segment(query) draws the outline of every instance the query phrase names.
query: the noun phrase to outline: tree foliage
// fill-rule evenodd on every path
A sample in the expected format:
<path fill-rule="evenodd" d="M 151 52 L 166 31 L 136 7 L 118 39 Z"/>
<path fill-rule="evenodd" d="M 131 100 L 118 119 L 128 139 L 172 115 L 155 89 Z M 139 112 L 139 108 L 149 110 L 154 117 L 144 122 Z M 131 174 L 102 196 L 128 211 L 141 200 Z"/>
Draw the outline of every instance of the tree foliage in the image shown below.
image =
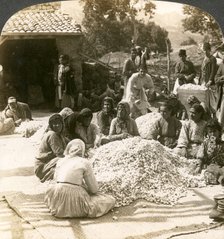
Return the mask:
<path fill-rule="evenodd" d="M 137 20 L 137 16 L 140 11 L 143 11 L 146 16 L 151 19 L 154 13 L 156 7 L 155 4 L 149 1 L 129 0 L 80 0 L 84 2 L 84 16 L 83 25 L 85 29 L 85 39 L 84 50 L 90 55 L 96 57 L 102 56 L 104 54 L 111 51 L 126 51 L 130 49 L 132 40 L 134 39 L 136 43 L 142 46 L 149 46 L 150 43 L 157 44 L 159 49 L 163 52 L 165 42 L 164 38 L 169 34 L 163 29 L 152 23 L 145 24 L 142 20 Z M 144 5 L 139 5 L 140 1 Z"/>
<path fill-rule="evenodd" d="M 222 34 L 221 30 L 218 24 L 214 18 L 209 14 L 198 8 L 191 6 L 187 5 L 183 7 L 183 11 L 186 16 L 186 18 L 182 20 L 182 23 L 185 31 L 189 31 L 193 33 L 198 33 L 203 34 L 201 35 L 207 34 L 211 35 L 215 40 L 219 40 L 221 38 Z"/>

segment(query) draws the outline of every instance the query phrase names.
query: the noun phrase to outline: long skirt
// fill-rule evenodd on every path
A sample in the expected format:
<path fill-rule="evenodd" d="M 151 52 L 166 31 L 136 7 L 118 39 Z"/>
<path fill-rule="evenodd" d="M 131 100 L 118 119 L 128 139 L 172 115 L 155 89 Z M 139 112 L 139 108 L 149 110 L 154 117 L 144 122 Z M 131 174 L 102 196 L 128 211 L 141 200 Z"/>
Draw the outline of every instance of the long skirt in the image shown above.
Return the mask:
<path fill-rule="evenodd" d="M 54 177 L 55 169 L 57 162 L 59 159 L 60 158 L 56 157 L 45 163 L 41 161 L 36 159 L 34 169 L 34 171 L 36 175 L 40 180 L 42 182 L 48 181 L 53 179 Z"/>
<path fill-rule="evenodd" d="M 115 206 L 115 200 L 112 196 L 103 194 L 89 195 L 87 191 L 81 186 L 64 183 L 55 183 L 51 184 L 46 192 L 45 198 L 45 202 L 49 208 L 52 215 L 59 218 L 87 217 L 96 218 L 94 217 L 99 217 L 107 213 L 111 209 Z"/>

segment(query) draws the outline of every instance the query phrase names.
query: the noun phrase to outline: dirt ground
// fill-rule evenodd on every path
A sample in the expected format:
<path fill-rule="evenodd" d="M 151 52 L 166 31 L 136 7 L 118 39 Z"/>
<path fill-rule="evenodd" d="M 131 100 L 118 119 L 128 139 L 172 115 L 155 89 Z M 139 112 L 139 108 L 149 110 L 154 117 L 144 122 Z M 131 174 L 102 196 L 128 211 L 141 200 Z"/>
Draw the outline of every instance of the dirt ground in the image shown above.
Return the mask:
<path fill-rule="evenodd" d="M 181 199 L 178 205 L 174 206 L 162 205 L 154 204 L 143 201 L 137 201 L 128 206 L 121 208 L 117 208 L 103 217 L 96 219 L 69 219 L 60 220 L 51 216 L 43 201 L 44 193 L 48 184 L 41 184 L 34 175 L 33 168 L 35 151 L 37 148 L 37 142 L 32 142 L 29 138 L 25 138 L 20 135 L 0 136 L 0 186 L 1 190 L 0 195 L 0 238 L 3 239 L 65 239 L 63 238 L 72 239 L 134 239 L 167 238 L 190 239 L 223 239 L 224 224 L 215 222 L 209 219 L 208 214 L 213 205 L 213 196 L 218 193 L 223 192 L 222 186 L 209 186 L 202 188 L 189 189 L 187 196 Z M 43 113 L 35 112 L 33 118 L 45 121 L 50 113 Z"/>

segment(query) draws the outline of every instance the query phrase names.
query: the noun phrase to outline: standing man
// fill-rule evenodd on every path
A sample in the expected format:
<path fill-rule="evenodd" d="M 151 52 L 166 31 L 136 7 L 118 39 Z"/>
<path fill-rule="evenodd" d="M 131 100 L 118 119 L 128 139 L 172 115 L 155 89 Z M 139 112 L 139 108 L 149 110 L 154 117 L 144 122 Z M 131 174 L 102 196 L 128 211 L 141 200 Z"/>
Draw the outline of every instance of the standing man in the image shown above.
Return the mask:
<path fill-rule="evenodd" d="M 196 75 L 196 72 L 193 64 L 191 61 L 187 60 L 186 50 L 184 49 L 180 49 L 179 52 L 179 60 L 176 64 L 175 69 L 175 75 L 177 79 L 176 79 L 173 91 L 174 94 L 177 94 L 177 90 L 181 85 L 186 84 L 190 84 L 188 83 L 194 84 L 194 79 Z"/>
<path fill-rule="evenodd" d="M 55 74 L 54 80 L 56 87 L 55 107 L 59 109 L 61 109 L 65 107 L 74 108 L 74 98 L 76 91 L 75 87 L 74 74 L 73 70 L 70 65 L 69 62 L 69 56 L 67 55 L 60 55 L 59 60 L 59 64 L 57 67 Z"/>
<path fill-rule="evenodd" d="M 217 70 L 217 63 L 216 59 L 211 53 L 211 45 L 207 42 L 206 41 L 203 45 L 204 58 L 202 63 L 200 76 L 199 81 L 201 85 L 205 85 L 207 87 L 211 87 L 209 86 L 214 85 L 214 80 Z"/>
<path fill-rule="evenodd" d="M 147 99 L 146 90 L 148 91 L 148 96 L 155 94 L 155 90 L 153 81 L 150 75 L 146 73 L 142 67 L 141 67 L 137 73 L 132 74 L 128 82 L 126 91 L 126 95 L 125 99 L 129 104 L 130 105 L 131 117 L 134 119 L 140 116 L 145 114 L 150 111 L 150 105 Z"/>
<path fill-rule="evenodd" d="M 203 45 L 204 58 L 201 67 L 201 69 L 199 81 L 200 85 L 206 86 L 208 89 L 208 106 L 212 111 L 214 113 L 216 112 L 217 102 L 217 93 L 215 87 L 215 76 L 217 72 L 217 61 L 215 57 L 211 54 L 211 47 L 210 43 L 206 42 Z"/>
<path fill-rule="evenodd" d="M 131 54 L 130 58 L 127 59 L 124 64 L 122 73 L 124 77 L 124 96 L 125 98 L 126 87 L 129 79 L 132 75 L 133 73 L 137 72 L 137 66 L 135 62 L 137 54 L 137 52 L 135 48 L 132 48 L 131 50 Z"/>

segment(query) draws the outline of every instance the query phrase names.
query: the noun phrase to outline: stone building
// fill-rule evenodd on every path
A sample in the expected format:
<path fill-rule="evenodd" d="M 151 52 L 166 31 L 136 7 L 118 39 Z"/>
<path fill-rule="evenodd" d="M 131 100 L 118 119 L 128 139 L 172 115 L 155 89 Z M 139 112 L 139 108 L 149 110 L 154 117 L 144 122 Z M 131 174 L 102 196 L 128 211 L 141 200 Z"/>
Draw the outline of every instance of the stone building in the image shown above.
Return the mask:
<path fill-rule="evenodd" d="M 1 97 L 0 102 L 1 109 L 9 95 L 13 95 L 17 96 L 19 100 L 30 103 L 32 105 L 50 105 L 54 100 L 54 95 L 53 74 L 58 58 L 59 54 L 69 54 L 72 65 L 75 71 L 75 80 L 78 88 L 82 89 L 82 66 L 80 54 L 82 50 L 82 42 L 83 36 L 80 25 L 76 23 L 72 17 L 61 10 L 61 2 L 53 3 L 36 5 L 22 10 L 13 15 L 6 23 L 2 31 L 0 39 L 0 63 L 4 69 L 3 73 L 4 87 L 1 87 L 0 92 Z"/>

